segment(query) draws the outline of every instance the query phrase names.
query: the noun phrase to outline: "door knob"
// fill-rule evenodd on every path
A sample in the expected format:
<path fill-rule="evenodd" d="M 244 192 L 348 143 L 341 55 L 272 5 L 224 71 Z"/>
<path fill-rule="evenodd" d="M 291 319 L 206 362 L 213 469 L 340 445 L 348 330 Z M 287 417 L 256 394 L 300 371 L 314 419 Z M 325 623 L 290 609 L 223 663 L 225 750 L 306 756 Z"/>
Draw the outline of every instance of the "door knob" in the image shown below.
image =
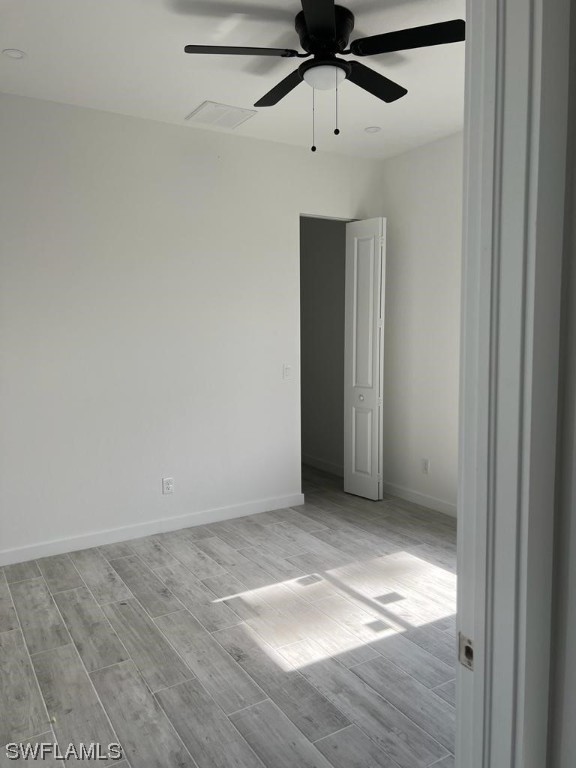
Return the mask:
<path fill-rule="evenodd" d="M 364 395 L 360 394 L 359 396 L 359 400 L 362 402 L 363 402 L 365 398 Z"/>

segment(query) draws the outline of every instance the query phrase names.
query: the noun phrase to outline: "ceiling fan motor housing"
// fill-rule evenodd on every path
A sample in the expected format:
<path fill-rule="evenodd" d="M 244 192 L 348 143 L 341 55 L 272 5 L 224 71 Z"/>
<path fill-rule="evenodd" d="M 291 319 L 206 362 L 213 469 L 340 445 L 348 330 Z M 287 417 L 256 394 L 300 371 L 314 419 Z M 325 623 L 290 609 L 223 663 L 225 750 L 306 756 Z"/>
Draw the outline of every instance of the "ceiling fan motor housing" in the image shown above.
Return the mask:
<path fill-rule="evenodd" d="M 295 21 L 295 28 L 300 39 L 301 47 L 308 53 L 321 57 L 342 53 L 348 45 L 349 40 L 354 27 L 354 14 L 344 6 L 335 5 L 335 35 L 331 30 L 327 30 L 327 35 L 311 35 L 308 30 L 305 15 L 303 11 L 297 14 Z"/>

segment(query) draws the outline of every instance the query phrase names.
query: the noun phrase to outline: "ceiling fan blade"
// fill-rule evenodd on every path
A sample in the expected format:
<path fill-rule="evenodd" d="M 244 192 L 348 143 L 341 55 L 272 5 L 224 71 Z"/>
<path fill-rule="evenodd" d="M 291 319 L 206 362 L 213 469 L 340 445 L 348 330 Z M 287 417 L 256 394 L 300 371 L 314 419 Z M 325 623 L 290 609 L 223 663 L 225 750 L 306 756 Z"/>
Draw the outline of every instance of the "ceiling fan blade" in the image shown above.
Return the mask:
<path fill-rule="evenodd" d="M 392 102 L 402 97 L 407 94 L 407 90 L 401 86 L 362 64 L 358 62 L 350 62 L 351 69 L 348 78 L 350 81 L 379 98 L 388 103 Z"/>
<path fill-rule="evenodd" d="M 304 15 L 308 32 L 312 37 L 334 37 L 336 32 L 336 23 L 335 0 L 301 0 Z"/>
<path fill-rule="evenodd" d="M 279 83 L 263 97 L 259 101 L 255 103 L 254 107 L 266 107 L 275 105 L 303 81 L 298 69 L 293 72 Z"/>
<path fill-rule="evenodd" d="M 193 54 L 207 54 L 230 55 L 250 55 L 263 56 L 296 57 L 299 55 L 296 50 L 275 48 L 241 47 L 217 46 L 187 45 L 184 49 L 186 53 Z"/>
<path fill-rule="evenodd" d="M 445 22 L 417 27 L 354 40 L 350 46 L 351 52 L 358 56 L 367 56 L 457 42 L 465 40 L 465 20 L 454 20 Z"/>

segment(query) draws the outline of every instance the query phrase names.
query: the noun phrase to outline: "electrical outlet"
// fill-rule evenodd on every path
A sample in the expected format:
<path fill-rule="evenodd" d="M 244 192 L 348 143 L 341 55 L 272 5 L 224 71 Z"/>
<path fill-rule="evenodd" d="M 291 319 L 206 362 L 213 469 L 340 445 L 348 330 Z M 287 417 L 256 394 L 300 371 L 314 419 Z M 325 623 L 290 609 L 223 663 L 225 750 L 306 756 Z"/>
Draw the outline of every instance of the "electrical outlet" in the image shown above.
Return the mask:
<path fill-rule="evenodd" d="M 174 493 L 174 478 L 162 478 L 162 495 L 169 495 Z"/>
<path fill-rule="evenodd" d="M 428 458 L 423 458 L 422 461 L 422 473 L 428 475 L 430 472 L 430 459 Z"/>

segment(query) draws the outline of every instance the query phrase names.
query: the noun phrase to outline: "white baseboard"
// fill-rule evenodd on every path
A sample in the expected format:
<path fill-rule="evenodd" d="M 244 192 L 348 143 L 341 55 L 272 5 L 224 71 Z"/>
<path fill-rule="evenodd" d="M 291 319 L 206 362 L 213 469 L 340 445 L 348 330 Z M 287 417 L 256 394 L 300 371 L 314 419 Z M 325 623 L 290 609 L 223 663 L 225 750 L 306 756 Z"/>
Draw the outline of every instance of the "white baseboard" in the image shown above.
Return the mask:
<path fill-rule="evenodd" d="M 0 566 L 12 564 L 47 556 L 119 542 L 154 534 L 199 525 L 213 523 L 254 514 L 304 504 L 304 494 L 297 493 L 287 496 L 264 499 L 231 506 L 197 512 L 175 517 L 167 518 L 89 533 L 83 535 L 42 542 L 12 549 L 0 550 Z"/>
<path fill-rule="evenodd" d="M 453 517 L 457 517 L 457 508 L 455 504 L 391 483 L 383 482 L 383 492 L 400 498 L 442 513 Z"/>
<path fill-rule="evenodd" d="M 302 460 L 303 464 L 340 477 L 343 477 L 344 474 L 342 466 L 314 457 L 303 455 Z"/>

